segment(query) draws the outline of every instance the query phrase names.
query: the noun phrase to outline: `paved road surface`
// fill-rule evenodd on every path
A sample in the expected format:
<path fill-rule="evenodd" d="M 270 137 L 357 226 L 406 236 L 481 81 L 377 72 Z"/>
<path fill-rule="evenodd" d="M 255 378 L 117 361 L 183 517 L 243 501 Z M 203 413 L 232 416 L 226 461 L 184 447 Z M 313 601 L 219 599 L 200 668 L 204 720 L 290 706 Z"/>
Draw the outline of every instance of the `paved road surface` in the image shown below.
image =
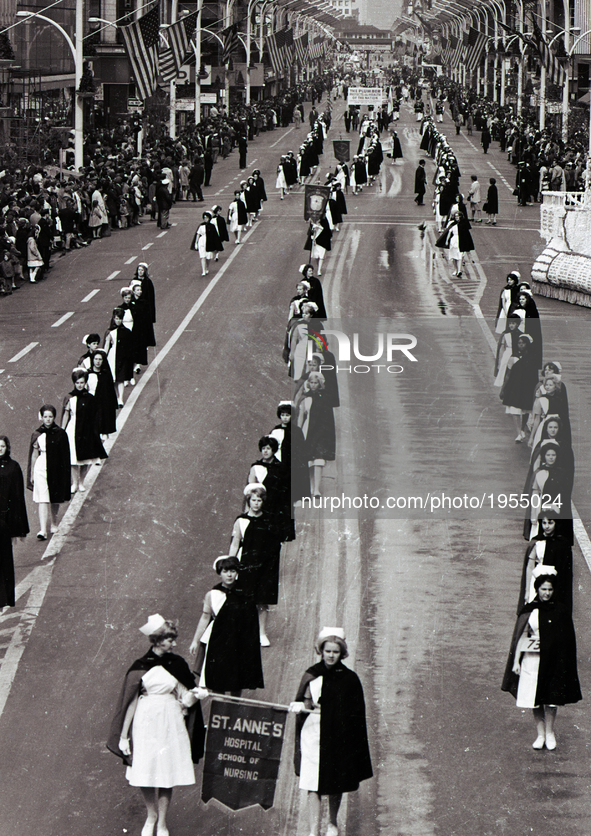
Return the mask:
<path fill-rule="evenodd" d="M 30 538 L 17 547 L 18 606 L 0 621 L 1 765 L 0 834 L 83 836 L 140 832 L 144 806 L 103 744 L 124 669 L 144 650 L 137 626 L 155 610 L 180 619 L 179 652 L 186 654 L 205 592 L 214 579 L 210 563 L 226 549 L 249 465 L 257 456 L 257 438 L 274 425 L 276 403 L 291 392 L 280 355 L 288 300 L 293 293 L 305 235 L 301 193 L 280 202 L 273 188 L 277 156 L 297 143 L 294 129 L 263 136 L 250 146 L 250 167 L 261 167 L 270 197 L 260 221 L 240 247 L 229 246 L 206 280 L 188 247 L 203 205 L 177 206 L 172 213 L 176 226 L 162 237 L 150 222 L 57 261 L 48 281 L 2 301 L 0 353 L 3 425 L 22 464 L 40 403 L 62 400 L 85 333 L 104 330 L 121 285 L 145 257 L 156 280 L 158 357 L 124 411 L 125 424 L 69 532 L 44 545 Z M 374 514 L 299 513 L 297 541 L 284 549 L 280 601 L 270 618 L 271 647 L 264 651 L 265 697 L 289 702 L 312 655 L 313 638 L 320 624 L 343 623 L 351 643 L 351 664 L 364 680 L 376 777 L 350 796 L 341 817 L 343 832 L 454 836 L 536 832 L 540 836 L 577 836 L 591 829 L 586 743 L 589 723 L 586 702 L 559 711 L 557 752 L 532 752 L 533 722 L 499 688 L 514 617 L 524 544 L 518 518 L 499 514 L 410 514 L 379 511 Z M 461 279 L 454 279 L 438 254 L 430 274 L 429 236 L 422 238 L 416 226 L 431 210 L 414 206 L 412 188 L 419 149 L 414 115 L 404 111 L 399 127 L 405 157 L 402 163 L 385 163 L 378 183 L 358 196 L 348 195 L 349 216 L 325 265 L 324 288 L 335 322 L 358 330 L 367 355 L 378 332 L 417 335 L 416 363 L 405 362 L 402 375 L 341 373 L 337 463 L 327 466 L 322 491 L 328 496 L 407 496 L 442 490 L 479 495 L 521 492 L 528 452 L 516 444 L 492 383 L 491 322 L 506 272 L 518 266 L 524 277 L 540 244 L 536 207 L 518 208 L 511 195 L 513 170 L 495 144 L 484 158 L 476 137 L 453 139 L 464 175 L 497 176 L 501 199 L 499 226 L 474 228 L 477 254 Z M 571 406 L 578 468 L 574 500 L 587 529 L 591 520 L 587 481 L 589 393 L 587 366 L 588 311 L 540 299 L 548 356 L 562 360 Z M 236 814 L 200 802 L 197 788 L 176 791 L 169 823 L 173 836 L 197 833 L 307 834 L 305 813 L 291 770 L 291 733 L 286 743 L 274 809 Z M 583 694 L 588 695 L 590 637 L 585 617 L 590 589 L 588 565 L 577 547 L 575 613 Z M 235 154 L 216 166 L 209 200 L 226 206 L 239 174 Z M 334 165 L 328 141 L 319 176 Z M 345 132 L 338 118 L 328 140 Z M 30 508 L 31 529 L 36 532 L 36 509 Z"/>

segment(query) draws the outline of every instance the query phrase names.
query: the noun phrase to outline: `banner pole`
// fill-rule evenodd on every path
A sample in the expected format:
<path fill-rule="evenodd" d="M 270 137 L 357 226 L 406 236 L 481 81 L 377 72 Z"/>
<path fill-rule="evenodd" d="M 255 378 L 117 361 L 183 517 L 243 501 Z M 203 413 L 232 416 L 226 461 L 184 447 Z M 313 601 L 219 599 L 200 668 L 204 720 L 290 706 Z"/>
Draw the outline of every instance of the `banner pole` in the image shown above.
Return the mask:
<path fill-rule="evenodd" d="M 289 705 L 281 704 L 260 700 L 240 697 L 208 691 L 208 696 L 217 699 L 232 702 L 271 707 L 279 709 L 283 709 L 289 711 Z M 304 709 L 300 713 L 313 714 L 320 715 L 320 709 Z"/>

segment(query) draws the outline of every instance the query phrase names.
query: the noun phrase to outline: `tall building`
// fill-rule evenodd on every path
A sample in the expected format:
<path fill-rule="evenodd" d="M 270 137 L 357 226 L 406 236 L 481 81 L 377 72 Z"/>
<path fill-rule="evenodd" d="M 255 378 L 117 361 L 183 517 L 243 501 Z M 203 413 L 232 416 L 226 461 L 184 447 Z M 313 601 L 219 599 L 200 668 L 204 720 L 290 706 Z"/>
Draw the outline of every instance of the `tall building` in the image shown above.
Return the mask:
<path fill-rule="evenodd" d="M 360 3 L 365 0 L 327 0 L 336 11 L 344 16 L 359 19 L 359 15 Z"/>

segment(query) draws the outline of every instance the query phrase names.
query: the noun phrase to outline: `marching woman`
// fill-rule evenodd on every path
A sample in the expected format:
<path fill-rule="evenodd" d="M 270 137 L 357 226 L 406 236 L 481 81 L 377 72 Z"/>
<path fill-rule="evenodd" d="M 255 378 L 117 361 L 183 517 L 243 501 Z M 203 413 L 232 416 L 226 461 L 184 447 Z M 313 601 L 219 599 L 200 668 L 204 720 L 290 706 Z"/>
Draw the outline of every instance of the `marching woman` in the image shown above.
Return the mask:
<path fill-rule="evenodd" d="M 559 444 L 555 442 L 550 442 L 541 449 L 540 465 L 533 475 L 530 493 L 530 508 L 524 522 L 524 538 L 529 541 L 538 534 L 538 519 L 540 513 L 553 513 L 558 521 L 558 532 L 572 541 L 572 527 L 571 496 L 574 477 L 573 469 L 570 465 L 571 459 L 566 451 L 561 451 Z"/>
<path fill-rule="evenodd" d="M 328 796 L 329 823 L 326 836 L 338 836 L 337 818 L 343 794 L 357 790 L 361 781 L 371 778 L 373 774 L 369 749 L 363 688 L 357 675 L 342 663 L 348 654 L 344 630 L 337 627 L 325 627 L 320 632 L 314 649 L 321 658 L 318 663 L 307 669 L 302 679 L 294 702 L 290 704 L 290 711 L 297 714 L 294 761 L 295 771 L 299 778 L 300 789 L 307 791 L 310 832 L 311 836 L 319 836 L 321 805 L 321 796 Z"/>
<path fill-rule="evenodd" d="M 264 687 L 263 673 L 260 649 L 260 633 L 256 604 L 239 590 L 237 581 L 241 562 L 235 557 L 221 556 L 214 561 L 213 567 L 222 581 L 205 594 L 202 614 L 190 646 L 190 654 L 196 657 L 195 670 L 201 674 L 200 685 L 218 693 L 230 692 L 233 696 L 240 696 L 242 689 L 253 690 Z"/>
<path fill-rule="evenodd" d="M 259 483 L 253 483 L 245 486 L 246 510 L 236 518 L 233 526 L 229 556 L 236 557 L 240 562 L 240 577 L 238 588 L 257 605 L 261 646 L 268 647 L 270 643 L 267 634 L 267 618 L 270 605 L 276 605 L 278 601 L 280 555 L 281 544 L 274 521 L 264 508 L 267 492 L 265 486 Z"/>
<path fill-rule="evenodd" d="M 528 544 L 525 553 L 517 611 L 518 615 L 522 607 L 535 599 L 534 578 L 534 569 L 541 565 L 554 567 L 557 573 L 555 585 L 556 598 L 572 611 L 573 589 L 572 591 L 573 577 L 572 548 L 568 540 L 560 535 L 555 514 L 542 512 L 538 516 L 540 531 Z"/>
<path fill-rule="evenodd" d="M 202 222 L 198 227 L 192 242 L 191 249 L 198 251 L 201 262 L 203 276 L 209 273 L 207 266 L 207 261 L 211 260 L 213 253 L 224 250 L 216 230 L 211 221 L 213 215 L 209 212 L 204 212 L 202 216 Z"/>
<path fill-rule="evenodd" d="M 156 323 L 156 314 L 155 291 L 153 281 L 149 275 L 148 264 L 144 262 L 138 264 L 134 278 L 135 281 L 141 283 L 142 292 L 141 297 L 148 305 L 150 312 L 150 318 L 152 323 Z M 132 287 L 134 282 L 130 283 Z"/>
<path fill-rule="evenodd" d="M 285 174 L 284 165 L 286 157 L 282 156 L 278 165 L 277 170 L 277 175 L 275 187 L 280 191 L 280 199 L 283 200 L 285 195 L 289 193 Z"/>
<path fill-rule="evenodd" d="M 105 333 L 104 347 L 117 391 L 118 401 L 118 407 L 123 407 L 123 390 L 128 384 L 135 385 L 134 374 L 134 342 L 131 332 L 123 323 L 124 311 L 120 308 L 114 308 L 109 330 Z"/>
<path fill-rule="evenodd" d="M 116 432 L 116 419 L 118 404 L 112 373 L 108 361 L 107 353 L 99 348 L 93 356 L 92 366 L 89 371 L 87 388 L 89 393 L 95 397 L 97 429 L 103 441 L 111 434 Z"/>
<path fill-rule="evenodd" d="M 120 290 L 120 293 L 122 300 L 119 306 L 123 313 L 123 324 L 129 331 L 133 330 L 134 321 L 133 320 L 132 305 L 133 293 L 131 287 L 125 287 Z"/>
<path fill-rule="evenodd" d="M 301 309 L 301 318 L 292 320 L 288 327 L 284 345 L 283 356 L 284 361 L 288 364 L 288 373 L 290 377 L 297 381 L 302 376 L 305 366 L 308 341 L 308 330 L 310 322 L 317 312 L 317 307 L 314 303 L 307 301 L 302 304 Z"/>
<path fill-rule="evenodd" d="M 291 515 L 290 488 L 290 475 L 281 464 L 276 455 L 279 445 L 276 437 L 264 436 L 259 439 L 258 445 L 261 457 L 252 464 L 249 472 L 247 486 L 257 483 L 263 485 L 266 491 L 265 509 L 271 520 L 280 542 L 292 541 L 295 537 Z"/>
<path fill-rule="evenodd" d="M 296 295 L 291 298 L 289 307 L 288 322 L 286 337 L 289 332 L 291 322 L 295 319 L 297 320 L 301 319 L 301 308 L 304 303 L 310 301 L 308 294 L 310 290 L 310 283 L 302 279 L 296 284 Z"/>
<path fill-rule="evenodd" d="M 251 227 L 256 219 L 258 221 L 258 214 L 261 207 L 261 201 L 259 192 L 252 176 L 248 176 L 246 184 L 244 188 L 243 194 L 249 219 L 247 227 Z"/>
<path fill-rule="evenodd" d="M 226 222 L 224 218 L 221 214 L 223 208 L 219 205 L 215 205 L 211 211 L 213 216 L 212 219 L 212 223 L 215 227 L 218 233 L 219 238 L 223 245 L 223 241 L 229 242 L 229 237 Z M 216 252 L 215 260 L 218 261 L 218 253 Z"/>
<path fill-rule="evenodd" d="M 309 478 L 307 462 L 305 458 L 305 440 L 300 428 L 292 420 L 292 403 L 288 401 L 281 401 L 277 409 L 277 413 L 280 423 L 275 426 L 269 435 L 278 441 L 279 447 L 276 455 L 291 482 L 291 505 L 308 495 L 309 487 Z"/>
<path fill-rule="evenodd" d="M 462 270 L 463 254 L 474 250 L 474 243 L 470 232 L 471 226 L 467 218 L 461 210 L 457 208 L 452 209 L 450 226 L 448 226 L 449 256 L 450 260 L 454 262 L 456 269 L 452 274 L 458 277 L 462 277 Z"/>
<path fill-rule="evenodd" d="M 533 340 L 529 334 L 520 334 L 517 343 L 517 354 L 509 359 L 504 383 L 500 393 L 500 397 L 507 413 L 512 415 L 517 433 L 516 442 L 521 442 L 526 438 L 525 427 L 527 417 L 533 406 L 535 387 L 538 379 L 536 361 L 532 346 Z"/>
<path fill-rule="evenodd" d="M 495 328 L 496 334 L 501 334 L 505 331 L 507 324 L 507 319 L 519 305 L 518 300 L 518 289 L 517 285 L 521 278 L 519 272 L 515 271 L 508 274 L 505 285 L 500 295 Z"/>
<path fill-rule="evenodd" d="M 322 273 L 322 265 L 327 251 L 331 250 L 332 231 L 326 216 L 324 216 L 317 222 L 311 220 L 307 234 L 307 238 L 304 249 L 310 252 L 310 260 L 316 258 L 318 267 L 317 272 L 319 277 Z"/>
<path fill-rule="evenodd" d="M 265 188 L 265 184 L 259 169 L 253 169 L 252 175 L 254 182 L 255 187 L 258 193 L 261 206 L 260 211 L 262 211 L 262 204 L 268 200 Z"/>
<path fill-rule="evenodd" d="M 392 131 L 392 158 L 395 162 L 398 158 L 399 159 L 403 158 L 403 154 L 400 141 L 398 135 L 396 131 Z"/>
<path fill-rule="evenodd" d="M 195 785 L 194 765 L 204 754 L 204 725 L 199 699 L 207 695 L 196 688 L 195 678 L 185 660 L 172 652 L 179 634 L 175 624 L 154 613 L 140 630 L 148 639 L 151 646 L 147 653 L 133 663 L 127 672 L 111 727 L 107 747 L 127 764 L 126 777 L 130 785 L 140 788 L 146 808 L 147 816 L 140 836 L 153 836 L 155 825 L 157 836 L 168 836 L 166 819 L 174 787 Z"/>
<path fill-rule="evenodd" d="M 230 204 L 228 208 L 228 220 L 229 230 L 235 234 L 235 244 L 240 244 L 242 233 L 248 221 L 248 216 L 245 204 L 241 197 L 242 193 L 240 190 L 234 190 L 234 199 Z"/>
<path fill-rule="evenodd" d="M 28 520 L 25 499 L 23 474 L 19 464 L 11 458 L 11 449 L 10 442 L 7 436 L 1 434 L 0 439 L 0 615 L 6 608 L 15 606 L 15 580 L 12 542 L 14 538 L 24 538 L 29 532 Z"/>
<path fill-rule="evenodd" d="M 510 314 L 509 318 L 505 320 L 506 324 L 506 328 L 499 339 L 498 344 L 494 372 L 495 374 L 494 387 L 502 387 L 504 382 L 508 364 L 511 356 L 517 356 L 518 341 L 520 334 L 519 328 L 522 320 L 517 314 Z"/>
<path fill-rule="evenodd" d="M 310 491 L 312 496 L 320 496 L 320 487 L 323 468 L 327 461 L 334 461 L 336 454 L 336 438 L 333 408 L 325 392 L 325 379 L 322 373 L 316 372 L 311 372 L 304 387 L 304 396 L 299 406 L 298 425 L 301 429 L 305 440 L 305 452 L 308 462 L 310 477 Z"/>
<path fill-rule="evenodd" d="M 538 309 L 528 285 L 523 283 L 519 285 L 518 304 L 518 308 L 525 311 L 524 331 L 532 337 L 533 343 L 533 352 L 535 359 L 537 369 L 542 369 L 542 364 L 543 352 L 541 324 Z"/>
<path fill-rule="evenodd" d="M 495 178 L 489 178 L 489 186 L 487 192 L 487 197 L 482 210 L 489 216 L 485 224 L 496 225 L 496 216 L 499 210 L 498 191 Z"/>
<path fill-rule="evenodd" d="M 153 324 L 151 320 L 151 312 L 149 304 L 143 297 L 142 283 L 138 280 L 133 280 L 131 284 L 132 293 L 131 308 L 133 319 L 132 335 L 134 344 L 134 373 L 140 373 L 142 365 L 146 366 L 148 362 L 148 347 L 155 347 L 156 343 Z"/>
<path fill-rule="evenodd" d="M 72 378 L 75 387 L 66 397 L 63 403 L 61 423 L 62 427 L 66 432 L 69 440 L 72 481 L 72 492 L 85 491 L 84 479 L 89 465 L 98 464 L 107 456 L 101 441 L 97 425 L 97 410 L 95 398 L 87 391 L 88 373 L 84 368 L 73 369 Z"/>
<path fill-rule="evenodd" d="M 310 302 L 314 303 L 318 307 L 313 318 L 323 320 L 327 318 L 327 314 L 324 301 L 323 292 L 323 287 L 320 279 L 313 275 L 313 265 L 310 264 L 300 265 L 299 271 L 305 281 L 310 285 L 310 289 L 307 294 Z"/>
<path fill-rule="evenodd" d="M 65 431 L 54 422 L 58 411 L 53 405 L 42 405 L 39 414 L 43 424 L 31 435 L 27 475 L 27 488 L 33 491 L 33 500 L 39 507 L 40 530 L 36 538 L 41 541 L 47 540 L 49 535 L 48 526 L 51 512 L 51 533 L 57 532 L 57 517 L 59 510 L 59 504 L 71 501 L 71 478 L 70 447 L 68 437 Z"/>
<path fill-rule="evenodd" d="M 577 670 L 575 631 L 569 610 L 560 599 L 554 597 L 557 573 L 554 567 L 541 564 L 533 570 L 535 598 L 521 609 L 514 631 L 502 686 L 502 690 L 510 693 L 515 697 L 517 708 L 531 708 L 538 734 L 532 745 L 534 749 L 555 749 L 557 745 L 554 730 L 557 707 L 577 702 L 582 699 Z"/>

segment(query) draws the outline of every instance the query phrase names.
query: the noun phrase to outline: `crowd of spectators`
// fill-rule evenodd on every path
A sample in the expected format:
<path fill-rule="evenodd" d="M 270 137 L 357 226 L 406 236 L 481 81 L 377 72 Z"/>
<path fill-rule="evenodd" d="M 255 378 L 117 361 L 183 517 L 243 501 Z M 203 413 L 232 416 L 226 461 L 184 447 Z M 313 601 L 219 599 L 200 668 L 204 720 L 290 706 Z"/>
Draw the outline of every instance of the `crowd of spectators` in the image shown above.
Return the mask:
<path fill-rule="evenodd" d="M 0 174 L 0 295 L 9 295 L 26 281 L 36 284 L 52 269 L 51 256 L 59 251 L 61 257 L 72 249 L 89 246 L 92 240 L 140 224 L 148 218 L 166 230 L 171 206 L 177 201 L 204 201 L 203 188 L 210 185 L 213 168 L 218 158 L 227 158 L 235 148 L 240 148 L 240 167 L 246 165 L 246 144 L 262 133 L 291 123 L 295 107 L 305 101 L 315 103 L 325 89 L 332 87 L 332 76 L 328 74 L 308 83 L 285 89 L 280 96 L 247 106 L 240 104 L 229 113 L 223 108 L 212 107 L 200 124 L 186 126 L 175 139 L 165 135 L 165 125 L 146 122 L 141 157 L 137 151 L 137 136 L 131 124 L 122 122 L 112 129 L 92 130 L 85 138 L 83 168 L 79 171 L 59 168 L 54 161 L 21 168 L 8 165 Z"/>

